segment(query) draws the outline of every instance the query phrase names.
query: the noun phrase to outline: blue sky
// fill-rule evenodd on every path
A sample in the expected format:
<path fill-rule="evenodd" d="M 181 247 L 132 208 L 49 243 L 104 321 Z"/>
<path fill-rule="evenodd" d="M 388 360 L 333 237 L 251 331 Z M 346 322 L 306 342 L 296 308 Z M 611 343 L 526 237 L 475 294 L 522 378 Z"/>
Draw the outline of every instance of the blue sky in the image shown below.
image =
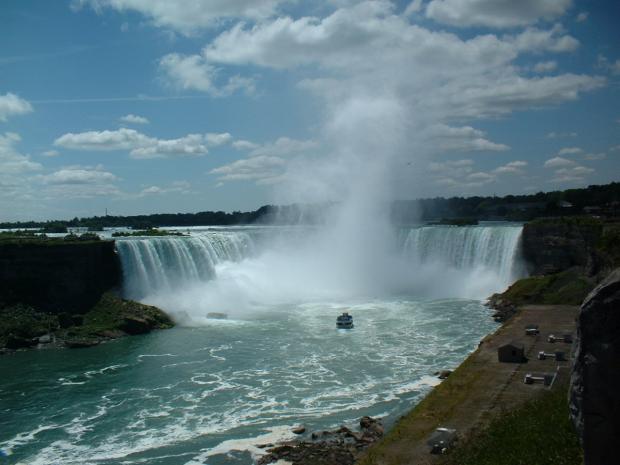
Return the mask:
<path fill-rule="evenodd" d="M 351 198 L 378 204 L 388 199 L 462 195 L 516 194 L 578 187 L 620 180 L 620 4 L 614 1 L 528 0 L 427 0 L 408 2 L 336 0 L 305 2 L 290 0 L 109 0 L 51 1 L 5 0 L 0 8 L 0 220 L 50 219 L 104 214 L 106 208 L 113 214 L 254 209 L 266 203 L 310 202 Z"/>

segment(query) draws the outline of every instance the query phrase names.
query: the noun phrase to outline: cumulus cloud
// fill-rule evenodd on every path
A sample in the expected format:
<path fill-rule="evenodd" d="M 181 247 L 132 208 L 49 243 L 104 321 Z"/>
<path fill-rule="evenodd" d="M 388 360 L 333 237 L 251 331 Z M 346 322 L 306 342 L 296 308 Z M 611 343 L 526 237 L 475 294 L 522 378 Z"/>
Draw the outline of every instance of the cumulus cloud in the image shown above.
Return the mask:
<path fill-rule="evenodd" d="M 485 138 L 485 133 L 482 131 L 469 126 L 453 127 L 444 124 L 436 126 L 433 130 L 435 136 L 441 149 L 451 151 L 505 151 L 511 149 L 506 145 L 493 142 Z"/>
<path fill-rule="evenodd" d="M 139 197 L 143 197 L 151 195 L 162 195 L 172 193 L 190 194 L 191 184 L 186 181 L 175 181 L 169 185 L 162 187 L 154 185 L 143 188 L 138 195 Z"/>
<path fill-rule="evenodd" d="M 522 26 L 534 23 L 542 19 L 549 20 L 562 16 L 572 4 L 572 0 L 521 0 L 517 1 L 509 0 L 431 0 L 426 9 L 426 16 L 438 22 L 459 27 L 484 26 L 495 28 Z"/>
<path fill-rule="evenodd" d="M 578 14 L 575 19 L 576 22 L 583 22 L 587 20 L 589 16 L 589 12 L 583 11 Z"/>
<path fill-rule="evenodd" d="M 251 65 L 280 69 L 317 65 L 324 72 L 322 77 L 302 80 L 299 86 L 317 93 L 329 101 L 340 101 L 364 89 L 399 89 L 400 96 L 419 111 L 427 115 L 441 110 L 452 117 L 475 118 L 500 115 L 521 109 L 557 104 L 577 98 L 580 93 L 593 90 L 605 85 L 605 78 L 595 76 L 568 74 L 550 77 L 523 78 L 512 63 L 521 53 L 549 51 L 556 52 L 573 50 L 579 43 L 557 26 L 549 30 L 530 28 L 519 34 L 500 37 L 488 34 L 465 39 L 449 33 L 433 31 L 410 23 L 404 18 L 395 14 L 391 2 L 361 2 L 349 8 L 342 8 L 323 18 L 303 17 L 297 19 L 281 17 L 250 26 L 240 23 L 218 35 L 193 60 L 208 64 Z"/>
<path fill-rule="evenodd" d="M 205 144 L 205 136 L 198 134 L 190 134 L 180 138 L 165 140 L 153 139 L 147 146 L 137 147 L 130 151 L 130 157 L 138 159 L 163 158 L 171 156 L 201 156 L 207 154 L 208 150 Z"/>
<path fill-rule="evenodd" d="M 124 116 L 122 116 L 119 120 L 120 122 L 130 124 L 149 124 L 149 120 L 145 117 L 137 115 L 132 114 L 128 114 Z"/>
<path fill-rule="evenodd" d="M 16 146 L 21 141 L 21 137 L 17 133 L 8 132 L 3 135 L 0 133 L 0 175 L 15 175 L 39 170 L 43 167 L 41 164 L 31 161 L 30 157 L 19 152 Z"/>
<path fill-rule="evenodd" d="M 558 153 L 560 155 L 571 155 L 583 153 L 583 149 L 582 149 L 578 147 L 565 147 L 561 149 L 560 149 Z"/>
<path fill-rule="evenodd" d="M 205 136 L 206 142 L 211 146 L 218 146 L 226 144 L 232 141 L 232 134 L 225 132 L 227 133 L 207 133 Z"/>
<path fill-rule="evenodd" d="M 553 60 L 549 61 L 541 62 L 535 64 L 533 70 L 538 73 L 544 73 L 554 71 L 557 67 L 557 62 Z"/>
<path fill-rule="evenodd" d="M 208 146 L 216 146 L 231 142 L 232 136 L 228 133 L 189 134 L 175 139 L 160 139 L 148 136 L 133 129 L 121 128 L 117 130 L 89 131 L 81 133 L 68 133 L 61 136 L 54 141 L 54 145 L 74 150 L 99 151 L 129 151 L 131 157 L 138 159 L 161 158 L 177 156 L 201 156 L 208 153 Z"/>
<path fill-rule="evenodd" d="M 128 150 L 151 143 L 152 139 L 145 135 L 133 129 L 121 128 L 117 130 L 90 131 L 79 133 L 68 133 L 61 136 L 54 141 L 54 145 L 70 149 L 111 151 L 116 150 Z"/>
<path fill-rule="evenodd" d="M 548 132 L 545 137 L 550 139 L 563 138 L 576 137 L 578 134 L 575 132 Z"/>
<path fill-rule="evenodd" d="M 277 180 L 281 177 L 287 161 L 280 157 L 262 155 L 259 156 L 238 160 L 232 163 L 211 170 L 210 173 L 217 175 L 219 181 L 255 180 L 259 183 L 268 184 Z"/>
<path fill-rule="evenodd" d="M 547 168 L 561 168 L 573 166 L 576 164 L 572 161 L 565 158 L 559 157 L 555 157 L 550 159 L 549 159 L 543 164 Z"/>
<path fill-rule="evenodd" d="M 578 182 L 583 182 L 586 176 L 594 172 L 594 169 L 585 167 L 584 166 L 576 165 L 576 166 L 561 168 L 556 170 L 553 177 L 550 181 L 555 183 Z"/>
<path fill-rule="evenodd" d="M 251 150 L 255 149 L 259 147 L 259 144 L 246 140 L 237 140 L 232 143 L 233 148 L 237 149 L 238 150 Z"/>
<path fill-rule="evenodd" d="M 41 175 L 40 178 L 46 184 L 70 185 L 77 184 L 102 184 L 114 182 L 120 180 L 115 175 L 107 171 L 100 165 L 93 167 L 85 167 L 76 165 L 66 167 L 47 175 Z"/>
<path fill-rule="evenodd" d="M 56 157 L 60 155 L 60 152 L 56 150 L 49 150 L 41 153 L 42 156 L 47 157 Z"/>
<path fill-rule="evenodd" d="M 155 26 L 168 28 L 184 34 L 191 34 L 204 27 L 209 27 L 220 24 L 223 20 L 237 18 L 258 19 L 265 18 L 273 14 L 281 0 L 195 0 L 191 1 L 179 0 L 74 0 L 73 5 L 75 9 L 87 5 L 99 12 L 104 8 L 110 8 L 121 12 L 132 11 L 140 13 L 150 19 Z"/>
<path fill-rule="evenodd" d="M 175 53 L 171 53 L 161 58 L 159 62 L 160 69 L 163 74 L 165 79 L 171 86 L 183 90 L 194 90 L 207 93 L 215 97 L 223 97 L 228 96 L 238 91 L 242 91 L 249 95 L 255 92 L 255 84 L 253 79 L 236 75 L 229 78 L 223 82 L 219 79 L 220 71 L 203 57 L 196 55 L 185 56 Z"/>
<path fill-rule="evenodd" d="M 317 142 L 310 140 L 298 140 L 286 137 L 280 137 L 275 141 L 260 145 L 245 141 L 240 141 L 236 148 L 250 151 L 247 157 L 214 169 L 209 173 L 217 175 L 220 182 L 229 181 L 252 180 L 259 184 L 273 184 L 283 180 L 288 165 L 295 157 L 306 154 L 317 147 Z"/>
<path fill-rule="evenodd" d="M 528 164 L 526 161 L 516 160 L 518 161 L 513 161 L 506 164 L 495 169 L 493 173 L 500 174 L 508 174 L 521 175 L 525 174 L 524 169 Z"/>
<path fill-rule="evenodd" d="M 27 101 L 10 92 L 4 95 L 0 95 L 0 121 L 6 122 L 10 116 L 26 114 L 33 111 L 32 105 Z"/>
<path fill-rule="evenodd" d="M 524 31 L 514 36 L 506 36 L 506 40 L 513 43 L 517 50 L 521 52 L 534 52 L 538 53 L 547 52 L 554 52 L 558 53 L 565 52 L 571 52 L 577 49 L 579 45 L 579 41 L 573 37 L 564 34 L 564 30 L 561 25 L 556 25 L 551 29 L 547 30 L 543 30 L 536 28 L 528 28 Z"/>

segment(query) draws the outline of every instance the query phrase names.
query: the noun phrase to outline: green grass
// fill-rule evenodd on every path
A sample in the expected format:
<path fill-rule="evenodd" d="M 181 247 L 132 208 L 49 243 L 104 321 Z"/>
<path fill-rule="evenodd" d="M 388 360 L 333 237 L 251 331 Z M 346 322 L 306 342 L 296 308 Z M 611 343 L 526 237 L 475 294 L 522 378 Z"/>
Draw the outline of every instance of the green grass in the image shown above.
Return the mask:
<path fill-rule="evenodd" d="M 503 414 L 491 422 L 487 428 L 467 439 L 459 445 L 441 461 L 442 465 L 577 465 L 583 464 L 583 454 L 575 430 L 569 419 L 569 413 L 566 387 L 545 392 L 537 398 L 512 411 Z"/>
<path fill-rule="evenodd" d="M 516 305 L 537 304 L 543 304 L 556 305 L 560 304 L 573 305 L 580 305 L 587 295 L 594 288 L 594 283 L 587 279 L 578 272 L 570 269 L 565 271 L 551 275 L 541 276 L 534 276 L 522 279 L 517 281 L 512 285 L 502 294 L 502 298 L 507 300 Z"/>
<path fill-rule="evenodd" d="M 69 328 L 68 332 L 72 335 L 85 337 L 90 336 L 101 335 L 108 331 L 115 331 L 122 327 L 126 317 L 135 317 L 148 320 L 154 323 L 153 327 L 157 329 L 165 329 L 170 328 L 174 325 L 170 318 L 157 308 L 139 303 L 134 301 L 122 299 L 111 293 L 104 293 L 100 300 L 89 312 L 85 314 L 82 325 Z"/>

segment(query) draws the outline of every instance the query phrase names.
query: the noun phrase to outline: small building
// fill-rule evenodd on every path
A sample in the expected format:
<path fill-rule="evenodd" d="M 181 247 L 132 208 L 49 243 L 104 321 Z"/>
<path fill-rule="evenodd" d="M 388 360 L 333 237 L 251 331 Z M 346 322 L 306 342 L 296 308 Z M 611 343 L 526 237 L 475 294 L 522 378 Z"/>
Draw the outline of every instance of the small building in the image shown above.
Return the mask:
<path fill-rule="evenodd" d="M 515 342 L 511 342 L 498 347 L 498 362 L 517 363 L 521 363 L 526 360 L 525 355 L 524 348 L 523 344 Z"/>

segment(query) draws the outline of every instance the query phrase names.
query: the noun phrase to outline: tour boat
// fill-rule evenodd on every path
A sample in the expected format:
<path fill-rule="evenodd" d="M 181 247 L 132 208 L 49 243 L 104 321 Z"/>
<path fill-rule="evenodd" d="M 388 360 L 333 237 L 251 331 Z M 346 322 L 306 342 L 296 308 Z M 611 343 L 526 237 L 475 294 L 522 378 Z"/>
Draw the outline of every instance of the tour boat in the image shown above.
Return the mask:
<path fill-rule="evenodd" d="M 337 317 L 337 328 L 340 329 L 351 329 L 354 327 L 353 322 L 353 317 L 346 312 L 343 313 L 343 314 Z"/>

